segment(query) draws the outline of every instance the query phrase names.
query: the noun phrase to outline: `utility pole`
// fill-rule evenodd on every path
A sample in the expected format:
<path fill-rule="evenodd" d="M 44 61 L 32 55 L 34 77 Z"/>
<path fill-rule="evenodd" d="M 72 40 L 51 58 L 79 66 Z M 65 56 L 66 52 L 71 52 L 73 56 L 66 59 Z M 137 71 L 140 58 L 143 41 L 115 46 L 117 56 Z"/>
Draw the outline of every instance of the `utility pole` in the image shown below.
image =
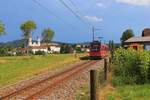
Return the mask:
<path fill-rule="evenodd" d="M 92 31 L 93 35 L 93 43 L 94 41 L 95 33 L 95 29 L 93 25 L 92 27 Z"/>
<path fill-rule="evenodd" d="M 95 31 L 98 31 L 102 29 L 99 29 L 97 27 L 97 29 L 93 26 L 92 25 L 92 30 L 93 38 L 93 42 L 95 39 Z M 102 37 L 97 37 L 100 38 L 104 38 Z"/>

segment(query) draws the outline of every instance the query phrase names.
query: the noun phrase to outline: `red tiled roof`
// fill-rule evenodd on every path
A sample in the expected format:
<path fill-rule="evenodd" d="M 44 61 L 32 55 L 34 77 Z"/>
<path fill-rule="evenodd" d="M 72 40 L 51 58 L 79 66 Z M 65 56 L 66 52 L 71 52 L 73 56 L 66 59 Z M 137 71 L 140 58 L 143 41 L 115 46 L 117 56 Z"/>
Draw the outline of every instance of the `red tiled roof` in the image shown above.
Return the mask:
<path fill-rule="evenodd" d="M 41 45 L 43 46 L 30 46 L 29 49 L 47 49 L 49 47 L 45 45 Z"/>

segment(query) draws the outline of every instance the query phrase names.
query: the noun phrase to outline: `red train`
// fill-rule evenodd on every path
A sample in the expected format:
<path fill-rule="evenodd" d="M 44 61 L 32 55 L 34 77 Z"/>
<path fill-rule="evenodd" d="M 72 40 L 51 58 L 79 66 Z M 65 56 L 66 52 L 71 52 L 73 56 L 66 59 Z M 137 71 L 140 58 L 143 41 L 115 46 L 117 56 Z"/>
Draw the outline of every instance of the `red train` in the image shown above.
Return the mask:
<path fill-rule="evenodd" d="M 90 50 L 89 55 L 92 59 L 99 58 L 103 58 L 107 56 L 108 56 L 109 52 L 109 47 L 107 45 L 103 44 L 100 44 L 102 43 L 98 41 L 94 41 L 92 42 L 91 42 L 90 46 Z"/>

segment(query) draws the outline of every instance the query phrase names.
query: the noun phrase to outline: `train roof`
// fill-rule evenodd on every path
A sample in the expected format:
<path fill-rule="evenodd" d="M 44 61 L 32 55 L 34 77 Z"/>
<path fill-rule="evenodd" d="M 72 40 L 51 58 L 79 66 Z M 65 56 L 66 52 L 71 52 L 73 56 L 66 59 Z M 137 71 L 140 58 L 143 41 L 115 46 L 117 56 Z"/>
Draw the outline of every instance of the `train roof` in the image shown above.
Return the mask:
<path fill-rule="evenodd" d="M 90 43 L 92 44 L 96 44 L 94 45 L 99 44 L 102 42 L 96 41 L 92 42 Z M 109 47 L 108 46 L 107 44 L 101 44 L 101 46 L 105 47 Z"/>

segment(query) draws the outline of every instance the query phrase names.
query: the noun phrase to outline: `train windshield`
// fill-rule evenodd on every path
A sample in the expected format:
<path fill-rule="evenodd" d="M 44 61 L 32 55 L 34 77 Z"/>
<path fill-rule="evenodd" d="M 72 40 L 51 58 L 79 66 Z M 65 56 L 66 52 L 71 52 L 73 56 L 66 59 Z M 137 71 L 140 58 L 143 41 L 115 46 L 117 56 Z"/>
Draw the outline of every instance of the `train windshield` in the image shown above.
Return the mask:
<path fill-rule="evenodd" d="M 91 52 L 96 52 L 100 51 L 100 42 L 95 42 L 91 43 Z"/>

